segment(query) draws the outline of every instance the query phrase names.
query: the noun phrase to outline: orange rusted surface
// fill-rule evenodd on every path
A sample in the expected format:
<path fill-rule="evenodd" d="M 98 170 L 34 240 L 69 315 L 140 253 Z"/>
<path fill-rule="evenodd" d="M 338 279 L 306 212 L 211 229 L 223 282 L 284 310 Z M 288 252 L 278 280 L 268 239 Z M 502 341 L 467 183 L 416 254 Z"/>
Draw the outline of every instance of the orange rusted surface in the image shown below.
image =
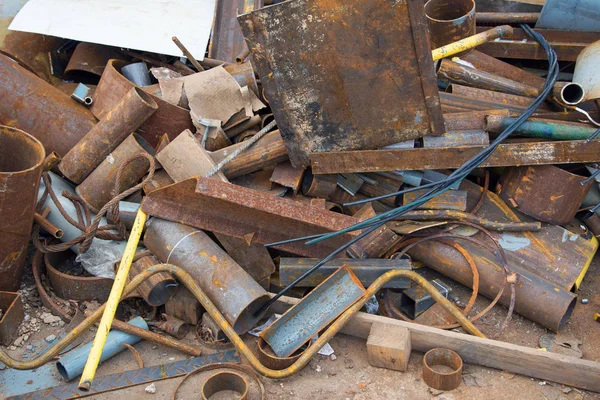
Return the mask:
<path fill-rule="evenodd" d="M 432 50 L 476 34 L 475 17 L 475 0 L 430 0 L 425 5 L 425 13 L 427 20 L 432 46 Z M 468 51 L 457 55 L 468 53 Z"/>
<path fill-rule="evenodd" d="M 242 15 L 238 19 L 251 51 L 254 65 L 264 88 L 265 97 L 271 106 L 294 166 L 306 166 L 309 162 L 309 153 L 337 150 L 374 149 L 394 143 L 427 135 L 443 134 L 443 122 L 427 32 L 422 0 L 393 1 L 381 0 L 362 1 L 358 0 L 339 1 L 300 0 L 282 3 Z"/>
<path fill-rule="evenodd" d="M 15 291 L 19 289 L 24 268 L 34 216 L 39 184 L 45 157 L 45 152 L 41 143 L 32 136 L 20 130 L 5 126 L 0 126 L 0 278 L 0 291 Z"/>
<path fill-rule="evenodd" d="M 83 105 L 79 104 L 58 89 L 28 71 L 12 60 L 0 54 L 0 124 L 11 126 L 21 129 L 40 140 L 48 153 L 55 151 L 63 157 L 96 123 L 96 119 Z"/>

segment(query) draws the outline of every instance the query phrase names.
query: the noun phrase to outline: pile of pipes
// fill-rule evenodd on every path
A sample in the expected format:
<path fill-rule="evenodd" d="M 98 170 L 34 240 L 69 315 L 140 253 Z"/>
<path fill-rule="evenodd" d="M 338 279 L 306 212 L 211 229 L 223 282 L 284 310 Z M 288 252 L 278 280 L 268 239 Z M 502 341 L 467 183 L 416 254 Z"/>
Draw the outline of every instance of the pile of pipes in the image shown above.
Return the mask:
<path fill-rule="evenodd" d="M 103 391 L 108 382 L 93 381 L 98 363 L 144 339 L 196 357 L 185 372 L 217 362 L 240 362 L 240 354 L 253 369 L 214 375 L 202 387 L 206 398 L 224 388 L 242 393 L 254 371 L 269 378 L 285 378 L 301 370 L 339 331 L 366 339 L 370 365 L 405 371 L 411 350 L 423 352 L 423 380 L 434 389 L 451 390 L 460 385 L 463 361 L 600 392 L 600 363 L 503 343 L 502 337 L 515 313 L 554 333 L 563 330 L 578 304 L 578 292 L 598 247 L 600 222 L 600 76 L 595 71 L 600 55 L 600 23 L 563 26 L 577 7 L 558 13 L 554 0 L 516 12 L 490 9 L 489 2 L 469 0 L 345 1 L 293 0 L 237 12 L 219 0 L 207 55 L 193 55 L 176 36 L 172 41 L 178 56 L 113 45 L 7 29 L 0 51 L 0 344 L 12 345 L 24 315 L 20 290 L 33 280 L 43 305 L 71 327 L 36 359 L 18 361 L 0 349 L 0 361 L 12 369 L 36 369 L 60 354 L 58 369 L 70 390 Z M 64 354 L 65 349 L 97 323 L 93 342 Z M 202 349 L 230 343 L 238 351 L 201 355 Z M 240 337 L 250 331 L 258 335 L 258 354 Z M 124 315 L 119 302 L 142 304 L 139 309 Z M 494 324 L 480 324 L 494 309 L 503 315 Z M 181 341 L 191 331 L 196 345 Z M 453 373 L 440 373 L 435 366 L 446 365 Z"/>

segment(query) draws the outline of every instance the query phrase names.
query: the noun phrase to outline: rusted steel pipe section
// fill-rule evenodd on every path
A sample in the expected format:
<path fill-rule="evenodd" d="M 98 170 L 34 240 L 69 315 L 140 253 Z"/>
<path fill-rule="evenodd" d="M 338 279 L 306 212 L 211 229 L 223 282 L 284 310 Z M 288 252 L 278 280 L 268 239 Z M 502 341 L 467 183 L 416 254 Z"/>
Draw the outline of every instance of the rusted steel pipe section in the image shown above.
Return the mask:
<path fill-rule="evenodd" d="M 62 157 L 88 132 L 93 128 L 97 121 L 91 113 L 82 105 L 75 102 L 68 96 L 48 83 L 36 76 L 5 56 L 0 53 L 0 124 L 6 124 L 23 130 L 35 137 L 42 143 L 47 153 L 55 151 Z"/>
<path fill-rule="evenodd" d="M 189 110 L 173 105 L 150 93 L 147 93 L 158 106 L 157 111 L 139 127 L 138 133 L 148 141 L 152 146 L 156 146 L 159 142 L 163 134 L 167 133 L 170 139 L 174 139 L 179 134 L 186 129 L 194 129 L 192 121 L 190 117 Z M 94 101 L 90 109 L 93 114 L 99 119 L 101 119 L 118 105 L 126 94 L 133 88 L 136 87 L 134 83 L 130 81 L 122 75 L 121 69 L 128 64 L 123 61 L 113 59 L 108 62 L 105 68 L 100 81 L 94 93 Z"/>
<path fill-rule="evenodd" d="M 45 152 L 42 143 L 31 135 L 18 129 L 0 125 L 0 277 L 0 291 L 7 291 L 14 292 L 19 289 L 23 272 L 34 217 L 37 198 L 37 194 L 45 156 Z M 4 103 L 4 97 L 0 102 Z"/>
<path fill-rule="evenodd" d="M 557 82 L 554 87 L 552 95 L 561 102 L 567 105 L 576 105 L 584 101 L 586 96 L 586 92 L 584 88 L 581 84 L 572 82 Z"/>
<path fill-rule="evenodd" d="M 486 115 L 496 115 L 509 116 L 510 114 L 509 109 L 489 109 L 491 110 L 477 111 L 471 111 L 459 113 L 452 113 L 444 114 L 444 120 L 447 131 L 455 131 L 474 130 L 479 129 L 484 130 L 486 125 Z"/>
<path fill-rule="evenodd" d="M 436 49 L 453 42 L 475 35 L 476 31 L 475 20 L 475 10 L 476 6 L 474 0 L 429 0 L 425 5 L 425 15 L 427 19 L 432 49 Z"/>
<path fill-rule="evenodd" d="M 558 225 L 566 224 L 572 221 L 594 182 L 593 179 L 582 186 L 581 182 L 586 178 L 552 165 L 543 166 L 528 166 L 508 168 L 500 180 L 501 184 L 500 197 L 523 213 L 545 222 Z"/>
<path fill-rule="evenodd" d="M 483 71 L 454 62 L 448 59 L 444 59 L 440 61 L 437 74 L 438 78 L 460 84 L 473 87 L 523 96 L 528 97 L 537 97 L 540 91 L 536 87 L 511 80 Z"/>
<path fill-rule="evenodd" d="M 476 12 L 476 18 L 477 22 L 481 24 L 535 24 L 540 16 L 540 13 L 528 12 Z"/>
<path fill-rule="evenodd" d="M 118 170 L 123 165 L 138 155 L 143 154 L 154 156 L 154 150 L 147 141 L 135 133 L 130 135 L 117 146 L 110 154 L 110 156 L 103 160 L 99 166 L 93 170 L 89 176 L 75 189 L 77 193 L 90 208 L 94 213 L 98 213 L 100 209 L 116 195 L 134 186 L 146 173 L 149 167 L 149 163 L 147 159 L 142 157 L 137 158 L 127 164 L 121 171 L 119 186 L 120 189 L 118 193 L 114 192 Z"/>
<path fill-rule="evenodd" d="M 469 53 L 461 56 L 461 59 L 471 64 L 474 68 L 508 79 L 528 85 L 533 86 L 541 90 L 545 83 L 545 79 L 539 76 L 493 57 L 479 51 L 474 50 Z"/>
<path fill-rule="evenodd" d="M 562 328 L 569 318 L 576 303 L 576 296 L 567 290 L 543 279 L 525 269 L 520 268 L 517 263 L 510 263 L 510 269 L 519 275 L 518 281 L 515 286 L 516 292 L 515 312 L 543 326 L 556 332 Z M 460 253 L 452 247 L 438 242 L 432 241 L 415 246 L 407 252 L 415 260 L 421 261 L 429 267 L 454 280 L 468 287 L 472 287 L 472 272 L 468 263 Z M 456 240 L 460 245 L 465 248 L 474 259 L 479 271 L 480 277 L 479 292 L 491 300 L 496 297 L 499 289 L 506 278 L 504 270 L 495 257 L 485 249 L 466 241 Z M 505 306 L 510 305 L 510 290 L 505 290 L 499 302 Z"/>
<path fill-rule="evenodd" d="M 522 136 L 558 140 L 587 140 L 598 128 L 589 125 L 575 122 L 550 120 L 545 119 L 531 118 L 525 122 L 516 129 L 515 134 Z M 501 132 L 514 122 L 517 118 L 495 115 L 490 115 L 486 117 L 486 131 L 491 132 Z"/>
<path fill-rule="evenodd" d="M 154 218 L 149 221 L 144 240 L 146 247 L 162 261 L 175 264 L 191 274 L 200 287 L 209 295 L 234 328 L 236 332 L 241 334 L 251 329 L 261 316 L 255 316 L 256 312 L 269 300 L 268 293 L 255 281 L 223 250 L 202 231 L 192 227 L 164 220 Z"/>
<path fill-rule="evenodd" d="M 292 200 L 273 196 L 266 193 L 207 178 L 198 177 L 190 179 L 150 192 L 142 202 L 142 210 L 150 215 L 207 230 L 247 240 L 251 238 L 252 243 L 266 244 L 295 238 L 339 230 L 360 222 L 357 218 L 308 206 Z M 352 238 L 354 234 L 347 234 L 307 247 L 301 242 L 296 242 L 278 245 L 273 247 L 290 253 L 308 257 L 324 257 Z"/>
<path fill-rule="evenodd" d="M 143 124 L 157 109 L 157 104 L 150 96 L 138 88 L 132 88 L 112 110 L 104 115 L 100 122 L 64 157 L 59 165 L 60 171 L 71 181 L 79 184 L 95 170 L 110 153 L 126 138 Z"/>
<path fill-rule="evenodd" d="M 223 167 L 222 171 L 228 179 L 233 179 L 237 177 L 257 171 L 265 167 L 285 161 L 289 159 L 285 144 L 278 129 L 267 134 L 247 150 L 241 153 L 230 162 Z M 225 158 L 243 144 L 239 143 L 216 151 L 211 153 L 211 157 L 216 164 L 220 163 Z"/>
<path fill-rule="evenodd" d="M 80 42 L 75 48 L 64 71 L 66 77 L 77 82 L 84 82 L 94 83 L 100 78 L 109 60 L 124 57 L 119 53 L 117 48 L 86 42 Z"/>
<path fill-rule="evenodd" d="M 511 104 L 505 104 L 485 99 L 471 99 L 467 97 L 445 92 L 440 92 L 440 98 L 442 105 L 442 109 L 445 114 L 449 113 L 453 113 L 473 111 L 483 111 L 491 109 L 506 109 L 511 112 L 520 113 L 527 107 Z"/>
<path fill-rule="evenodd" d="M 169 300 L 175 296 L 178 288 L 178 283 L 168 273 L 162 273 L 154 275 L 140 285 L 137 290 L 147 303 L 154 307 L 162 306 Z M 147 269 L 154 265 L 160 264 L 160 261 L 154 256 L 145 256 L 134 262 L 130 269 L 129 277 L 133 278 Z"/>
<path fill-rule="evenodd" d="M 50 234 L 54 237 L 60 239 L 63 235 L 63 231 L 57 227 L 49 221 L 42 215 L 36 212 L 34 215 L 34 219 L 35 223 L 39 225 L 43 230 Z"/>
<path fill-rule="evenodd" d="M 447 89 L 450 93 L 469 98 L 475 101 L 481 100 L 488 101 L 492 101 L 501 104 L 510 104 L 514 106 L 519 106 L 523 108 L 529 107 L 535 99 L 533 98 L 500 92 L 455 84 L 450 84 Z M 548 106 L 543 104 L 537 109 L 541 111 L 548 111 L 550 110 Z"/>

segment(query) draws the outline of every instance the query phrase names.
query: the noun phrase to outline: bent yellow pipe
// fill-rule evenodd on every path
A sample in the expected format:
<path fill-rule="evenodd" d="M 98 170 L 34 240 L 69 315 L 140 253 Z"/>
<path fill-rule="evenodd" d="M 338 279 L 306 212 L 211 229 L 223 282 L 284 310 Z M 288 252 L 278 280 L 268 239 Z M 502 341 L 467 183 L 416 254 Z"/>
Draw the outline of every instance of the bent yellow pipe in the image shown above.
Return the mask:
<path fill-rule="evenodd" d="M 79 384 L 79 388 L 83 390 L 89 390 L 99 364 L 104 347 L 119 303 L 123 292 L 136 251 L 146 220 L 147 216 L 140 208 L 137 213 L 131 232 L 111 289 L 102 318 L 100 322 L 87 360 Z"/>
<path fill-rule="evenodd" d="M 436 49 L 432 51 L 433 62 L 474 48 L 487 42 L 506 36 L 512 36 L 513 32 L 513 28 L 508 25 L 502 25 L 480 33 L 449 44 Z"/>
<path fill-rule="evenodd" d="M 122 298 L 124 298 L 132 292 L 142 283 L 150 277 L 158 273 L 167 272 L 172 274 L 192 292 L 232 342 L 236 348 L 252 365 L 261 374 L 269 378 L 284 378 L 292 375 L 306 365 L 315 354 L 361 309 L 365 302 L 390 280 L 399 277 L 404 277 L 410 279 L 421 286 L 445 309 L 451 313 L 468 332 L 480 337 L 485 337 L 477 328 L 473 326 L 461 312 L 426 280 L 413 271 L 399 270 L 387 272 L 375 281 L 368 289 L 363 297 L 341 315 L 295 363 L 286 369 L 282 370 L 272 370 L 263 365 L 233 329 L 213 303 L 202 291 L 190 275 L 179 267 L 166 264 L 161 264 L 150 267 L 135 277 L 123 291 Z M 36 359 L 28 361 L 19 361 L 12 358 L 0 349 L 0 361 L 12 368 L 19 369 L 31 369 L 36 368 L 51 360 L 61 351 L 102 317 L 107 304 L 105 303 L 70 332 L 47 352 Z"/>

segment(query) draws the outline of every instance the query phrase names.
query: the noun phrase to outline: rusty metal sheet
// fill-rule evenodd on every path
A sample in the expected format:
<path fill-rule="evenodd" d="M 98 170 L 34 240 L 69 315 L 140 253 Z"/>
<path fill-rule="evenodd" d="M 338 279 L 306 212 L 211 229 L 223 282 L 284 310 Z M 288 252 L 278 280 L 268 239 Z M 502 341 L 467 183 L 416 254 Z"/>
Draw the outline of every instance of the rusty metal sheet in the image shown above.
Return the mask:
<path fill-rule="evenodd" d="M 53 76 L 50 61 L 49 52 L 56 50 L 62 45 L 66 43 L 66 40 L 58 37 L 49 36 L 17 31 L 11 31 L 2 26 L 6 20 L 0 19 L 0 52 L 18 62 L 24 68 L 46 81 L 52 83 L 61 80 Z"/>
<path fill-rule="evenodd" d="M 142 210 L 150 215 L 196 227 L 202 229 L 244 239 L 251 243 L 265 244 L 305 236 L 340 230 L 360 221 L 356 218 L 308 206 L 288 199 L 276 197 L 265 193 L 202 177 L 196 177 L 148 193 L 142 203 Z M 325 257 L 354 236 L 347 234 L 307 247 L 301 242 L 297 242 L 279 245 L 274 247 L 298 255 L 310 257 Z"/>
<path fill-rule="evenodd" d="M 292 189 L 293 193 L 296 194 L 300 187 L 305 170 L 305 168 L 294 168 L 289 161 L 284 161 L 276 166 L 270 179 L 270 181 Z"/>
<path fill-rule="evenodd" d="M 45 156 L 45 152 L 41 142 L 25 132 L 18 129 L 0 125 L 0 278 L 0 290 L 15 291 L 19 289 L 24 269 L 37 200 L 37 194 Z"/>
<path fill-rule="evenodd" d="M 347 266 L 343 266 L 325 280 L 298 303 L 291 308 L 272 324 L 259 334 L 269 345 L 275 354 L 279 357 L 288 357 L 329 324 L 338 316 L 363 296 L 366 291 L 359 280 Z"/>
<path fill-rule="evenodd" d="M 466 211 L 467 207 L 467 192 L 462 190 L 449 190 L 435 197 L 419 207 L 417 209 L 446 210 L 451 210 Z M 427 188 L 415 191 L 406 193 L 403 196 L 403 204 L 411 203 L 427 192 Z"/>
<path fill-rule="evenodd" d="M 147 92 L 158 105 L 156 112 L 143 124 L 138 129 L 138 133 L 148 141 L 152 146 L 156 146 L 159 142 L 163 134 L 167 133 L 170 139 L 173 139 L 186 129 L 194 130 L 194 127 L 188 110 L 171 104 L 166 102 L 159 97 Z M 94 94 L 94 101 L 90 109 L 95 116 L 100 119 L 114 108 L 131 88 L 136 87 L 135 84 L 125 78 L 120 71 L 127 63 L 123 61 L 112 59 L 107 64 Z"/>
<path fill-rule="evenodd" d="M 74 101 L 70 97 L 25 69 L 15 62 L 4 55 L 0 55 L 0 123 L 24 130 L 42 142 L 48 154 L 54 151 L 63 156 L 96 124 L 97 120 L 86 107 Z"/>
<path fill-rule="evenodd" d="M 102 75 L 107 64 L 110 59 L 124 59 L 123 55 L 119 52 L 117 48 L 86 42 L 81 42 L 75 48 L 66 67 L 64 76 L 69 79 L 81 82 L 91 82 L 96 83 Z"/>
<path fill-rule="evenodd" d="M 263 8 L 264 0 L 218 0 L 216 5 L 215 16 L 209 48 L 209 57 L 215 59 L 235 64 L 237 56 L 247 50 L 247 46 L 237 20 L 237 15 L 257 9 Z"/>
<path fill-rule="evenodd" d="M 586 178 L 555 166 L 548 165 L 546 166 L 526 166 L 507 169 L 501 179 L 500 197 L 523 213 L 544 222 L 560 225 L 570 223 L 575 216 L 594 182 L 593 180 L 584 185 L 580 183 Z"/>
<path fill-rule="evenodd" d="M 343 1 L 296 0 L 285 2 L 240 16 L 238 20 L 252 52 L 253 62 L 286 144 L 293 166 L 308 166 L 310 153 L 336 150 L 373 149 L 422 136 L 443 134 L 444 128 L 423 8 L 423 0 L 410 0 L 399 2 L 384 0 L 353 0 Z"/>
<path fill-rule="evenodd" d="M 0 309 L 4 311 L 1 317 L 0 315 L 0 344 L 7 346 L 11 344 L 16 335 L 18 328 L 24 317 L 24 311 L 20 293 L 12 292 L 0 291 Z"/>

